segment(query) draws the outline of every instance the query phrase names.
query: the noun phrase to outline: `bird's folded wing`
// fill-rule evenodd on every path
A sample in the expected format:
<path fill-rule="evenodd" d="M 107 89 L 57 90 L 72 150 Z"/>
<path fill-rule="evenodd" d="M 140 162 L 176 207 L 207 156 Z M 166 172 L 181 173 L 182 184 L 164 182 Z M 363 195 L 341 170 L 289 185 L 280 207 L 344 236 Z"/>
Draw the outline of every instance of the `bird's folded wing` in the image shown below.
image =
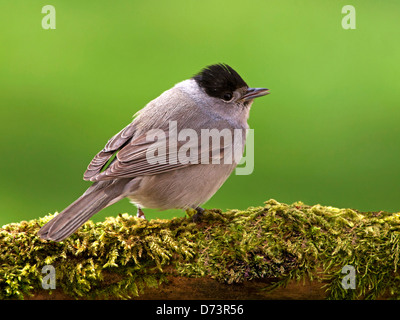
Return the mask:
<path fill-rule="evenodd" d="M 104 149 L 96 155 L 89 165 L 84 175 L 84 180 L 97 181 L 119 178 L 131 178 L 139 176 L 158 174 L 182 168 L 191 165 L 199 163 L 214 163 L 214 161 L 223 158 L 226 146 L 216 146 L 212 144 L 207 148 L 202 147 L 199 138 L 193 139 L 187 139 L 184 141 L 178 141 L 175 136 L 170 136 L 168 132 L 161 131 L 154 135 L 149 132 L 133 137 L 135 132 L 134 125 L 131 124 L 109 140 Z M 108 163 L 114 154 L 116 155 L 112 162 Z"/>
<path fill-rule="evenodd" d="M 90 180 L 100 173 L 100 172 L 114 154 L 117 151 L 123 147 L 132 137 L 136 129 L 134 124 L 132 122 L 109 140 L 103 149 L 93 158 L 84 174 L 84 180 Z"/>

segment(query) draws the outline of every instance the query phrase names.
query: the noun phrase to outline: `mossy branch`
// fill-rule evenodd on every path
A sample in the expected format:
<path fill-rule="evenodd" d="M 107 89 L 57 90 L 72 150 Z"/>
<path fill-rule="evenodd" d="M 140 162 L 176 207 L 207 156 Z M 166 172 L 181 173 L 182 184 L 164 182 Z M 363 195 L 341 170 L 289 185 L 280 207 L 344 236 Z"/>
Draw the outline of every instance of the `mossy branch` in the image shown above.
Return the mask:
<path fill-rule="evenodd" d="M 400 298 L 400 280 L 398 271 L 400 244 L 400 213 L 374 212 L 362 212 L 318 205 L 308 206 L 300 202 L 289 205 L 270 200 L 260 207 L 251 207 L 246 210 L 207 210 L 201 223 L 193 223 L 191 217 L 195 212 L 188 209 L 186 217 L 169 220 L 155 220 L 147 221 L 125 214 L 110 218 L 100 223 L 88 222 L 76 233 L 65 241 L 58 243 L 39 239 L 35 234 L 53 215 L 36 220 L 5 225 L 0 230 L 0 299 L 31 298 L 117 298 L 152 297 L 152 288 L 173 285 L 185 289 L 181 281 L 203 279 L 217 283 L 227 288 L 256 287 L 258 298 L 274 298 L 274 290 L 299 290 L 293 287 L 282 288 L 296 280 L 317 284 L 318 297 L 332 299 L 347 299 L 388 297 Z M 46 265 L 54 265 L 56 277 L 56 290 L 46 290 L 42 288 L 43 273 L 42 268 Z M 345 289 L 342 285 L 343 277 L 342 268 L 347 265 L 354 266 L 356 273 L 356 289 Z M 196 299 L 187 292 L 183 297 Z M 177 286 L 174 279 L 181 279 Z M 211 291 L 209 298 L 216 298 Z"/>

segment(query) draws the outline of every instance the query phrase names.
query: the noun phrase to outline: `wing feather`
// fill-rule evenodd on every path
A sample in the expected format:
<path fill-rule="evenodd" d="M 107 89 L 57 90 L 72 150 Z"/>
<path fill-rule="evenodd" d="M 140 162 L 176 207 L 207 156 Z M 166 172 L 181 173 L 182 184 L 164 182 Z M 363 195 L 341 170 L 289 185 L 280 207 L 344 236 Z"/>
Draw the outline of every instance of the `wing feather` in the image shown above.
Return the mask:
<path fill-rule="evenodd" d="M 176 157 L 176 151 L 185 142 L 177 142 L 175 148 L 170 148 L 170 140 L 166 133 L 165 138 L 154 141 L 146 141 L 146 133 L 133 139 L 122 148 L 116 155 L 116 159 L 109 165 L 107 169 L 91 178 L 91 181 L 109 180 L 110 179 L 135 177 L 145 175 L 157 174 L 185 167 L 192 164 L 190 163 L 181 163 L 178 161 L 171 161 L 171 157 L 175 155 Z M 175 140 L 171 143 L 174 144 Z"/>
<path fill-rule="evenodd" d="M 105 146 L 93 159 L 88 166 L 84 174 L 84 180 L 91 181 L 94 177 L 100 173 L 103 168 L 114 154 L 117 151 L 125 145 L 133 136 L 136 129 L 134 124 L 132 122 L 109 140 Z"/>
<path fill-rule="evenodd" d="M 216 153 L 211 152 L 214 150 L 202 150 L 200 141 L 196 140 L 182 141 L 177 141 L 176 137 L 171 137 L 166 133 L 155 141 L 153 140 L 148 141 L 147 131 L 136 136 L 135 125 L 131 123 L 108 141 L 106 145 L 93 159 L 89 165 L 84 175 L 84 180 L 97 181 L 109 180 L 119 178 L 131 178 L 139 176 L 158 174 L 175 170 L 199 163 L 205 154 L 211 164 L 216 158 L 223 159 L 227 145 L 213 146 L 211 148 L 217 148 Z M 177 152 L 184 144 L 187 149 L 195 148 L 198 151 L 190 154 L 189 161 L 183 163 L 177 159 Z M 114 154 L 117 156 L 105 167 L 107 163 Z"/>

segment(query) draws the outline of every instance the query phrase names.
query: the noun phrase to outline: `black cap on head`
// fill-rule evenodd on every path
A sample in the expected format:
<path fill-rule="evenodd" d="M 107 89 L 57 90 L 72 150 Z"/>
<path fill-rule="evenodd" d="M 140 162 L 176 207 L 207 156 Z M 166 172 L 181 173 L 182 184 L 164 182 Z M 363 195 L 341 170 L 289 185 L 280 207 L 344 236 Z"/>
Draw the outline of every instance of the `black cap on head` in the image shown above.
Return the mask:
<path fill-rule="evenodd" d="M 232 94 L 236 89 L 244 87 L 248 87 L 244 80 L 240 76 L 240 75 L 227 64 L 216 64 L 207 67 L 193 77 L 200 87 L 204 89 L 208 95 L 215 97 L 224 99 L 227 94 Z"/>

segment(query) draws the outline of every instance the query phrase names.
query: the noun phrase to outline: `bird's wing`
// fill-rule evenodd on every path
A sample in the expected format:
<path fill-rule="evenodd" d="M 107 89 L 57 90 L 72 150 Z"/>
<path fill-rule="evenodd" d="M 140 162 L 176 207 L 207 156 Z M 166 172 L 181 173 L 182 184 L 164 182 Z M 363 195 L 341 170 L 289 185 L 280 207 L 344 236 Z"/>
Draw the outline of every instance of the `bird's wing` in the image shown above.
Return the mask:
<path fill-rule="evenodd" d="M 208 163 L 216 163 L 213 161 L 222 159 L 224 156 L 225 145 L 222 146 L 211 143 L 209 148 L 202 148 L 199 135 L 194 139 L 189 138 L 184 141 L 178 141 L 176 136 L 169 136 L 169 133 L 164 131 L 154 131 L 162 134 L 155 135 L 149 142 L 150 131 L 134 137 L 135 129 L 133 123 L 109 140 L 104 149 L 96 155 L 89 165 L 87 170 L 84 175 L 84 180 L 97 181 L 119 178 L 131 178 L 139 176 L 158 174 L 181 168 L 198 163 L 204 163 L 204 159 L 208 159 Z M 115 158 L 111 162 L 107 164 L 114 154 L 116 154 Z M 183 154 L 183 162 L 181 157 Z"/>
<path fill-rule="evenodd" d="M 105 146 L 92 160 L 88 166 L 84 174 L 84 180 L 90 181 L 94 181 L 93 178 L 100 173 L 107 163 L 117 151 L 121 149 L 133 136 L 135 132 L 136 128 L 133 122 L 132 122 L 109 140 Z"/>

